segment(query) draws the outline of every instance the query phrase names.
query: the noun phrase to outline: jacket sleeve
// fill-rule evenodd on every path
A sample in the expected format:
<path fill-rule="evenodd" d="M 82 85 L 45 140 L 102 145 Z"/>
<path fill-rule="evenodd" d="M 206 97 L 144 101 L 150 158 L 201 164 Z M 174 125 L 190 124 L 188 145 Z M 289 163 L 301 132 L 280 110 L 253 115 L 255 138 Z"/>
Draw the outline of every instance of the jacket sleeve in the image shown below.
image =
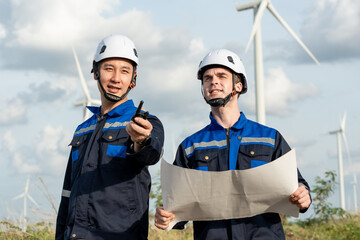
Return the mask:
<path fill-rule="evenodd" d="M 64 239 L 64 235 L 66 224 L 67 217 L 68 213 L 68 209 L 69 199 L 71 191 L 71 168 L 72 164 L 71 153 L 70 155 L 65 175 L 62 193 L 61 196 L 61 200 L 58 212 L 56 224 L 56 232 L 55 239 L 57 240 Z"/>
<path fill-rule="evenodd" d="M 181 143 L 178 148 L 177 151 L 175 159 L 173 163 L 173 165 L 179 166 L 185 168 L 192 168 L 189 165 L 188 159 L 184 148 L 183 145 L 183 143 Z"/>
<path fill-rule="evenodd" d="M 272 160 L 274 160 L 277 158 L 278 158 L 291 150 L 290 146 L 289 146 L 285 140 L 279 132 L 277 132 L 276 135 L 276 141 L 275 151 L 274 151 Z M 297 170 L 298 178 L 298 182 L 299 186 L 304 185 L 309 192 L 309 196 L 311 201 L 312 201 L 311 197 L 309 184 L 307 182 L 302 176 L 298 168 Z M 299 211 L 302 213 L 303 213 L 307 211 L 308 209 L 309 208 L 301 210 Z"/>
<path fill-rule="evenodd" d="M 139 151 L 135 153 L 132 148 L 128 154 L 128 156 L 138 164 L 138 165 L 143 166 L 153 165 L 157 163 L 161 157 L 163 149 L 164 139 L 164 131 L 163 126 L 159 119 L 157 117 L 153 116 L 149 116 L 148 119 L 151 124 L 152 124 L 153 128 L 151 132 L 151 136 L 149 144 Z"/>

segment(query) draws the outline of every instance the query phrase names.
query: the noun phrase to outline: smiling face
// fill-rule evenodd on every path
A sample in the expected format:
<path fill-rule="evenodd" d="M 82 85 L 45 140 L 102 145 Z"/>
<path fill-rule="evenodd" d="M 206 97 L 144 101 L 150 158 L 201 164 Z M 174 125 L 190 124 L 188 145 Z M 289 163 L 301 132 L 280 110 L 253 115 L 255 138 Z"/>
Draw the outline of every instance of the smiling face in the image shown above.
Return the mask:
<path fill-rule="evenodd" d="M 224 98 L 229 94 L 232 92 L 233 87 L 232 72 L 226 68 L 222 68 L 218 67 L 220 68 L 211 68 L 205 71 L 203 75 L 202 83 L 203 87 L 204 97 L 208 100 L 219 98 Z M 235 87 L 237 91 L 241 91 L 242 86 L 240 82 L 235 84 Z"/>
<path fill-rule="evenodd" d="M 106 59 L 101 62 L 99 68 L 100 76 L 100 80 L 105 91 L 108 93 L 121 97 L 127 90 L 129 86 L 131 81 L 134 68 L 131 61 L 125 59 L 113 58 L 109 58 L 111 59 Z M 103 103 L 109 101 L 105 97 L 98 84 L 99 90 L 101 94 Z M 117 103 L 120 104 L 128 100 L 126 96 L 125 98 Z M 135 71 L 134 77 L 137 75 Z"/>

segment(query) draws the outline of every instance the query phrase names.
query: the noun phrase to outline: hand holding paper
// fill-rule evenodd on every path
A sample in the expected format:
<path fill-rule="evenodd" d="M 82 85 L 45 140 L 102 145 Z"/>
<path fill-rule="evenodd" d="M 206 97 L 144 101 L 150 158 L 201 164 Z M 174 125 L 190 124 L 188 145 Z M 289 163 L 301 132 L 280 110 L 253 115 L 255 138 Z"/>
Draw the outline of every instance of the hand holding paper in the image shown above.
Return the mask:
<path fill-rule="evenodd" d="M 311 203 L 311 200 L 309 195 L 309 191 L 303 185 L 299 187 L 298 188 L 293 194 L 292 193 L 289 199 L 291 203 L 296 205 L 300 208 L 298 209 L 305 209 L 309 207 Z"/>
<path fill-rule="evenodd" d="M 299 208 L 290 202 L 289 198 L 298 188 L 297 171 L 295 149 L 272 162 L 252 169 L 217 172 L 209 172 L 183 168 L 172 165 L 163 160 L 161 164 L 161 179 L 164 209 L 175 214 L 175 218 L 169 225 L 168 229 L 171 229 L 178 221 L 201 220 L 211 220 L 228 219 L 249 217 L 268 212 L 275 212 L 297 217 L 299 213 Z M 301 195 L 295 195 L 299 200 Z"/>
<path fill-rule="evenodd" d="M 175 216 L 172 212 L 165 211 L 163 208 L 164 207 L 158 207 L 156 208 L 155 221 L 155 226 L 159 228 L 164 230 L 168 228 L 169 224 L 174 220 Z"/>

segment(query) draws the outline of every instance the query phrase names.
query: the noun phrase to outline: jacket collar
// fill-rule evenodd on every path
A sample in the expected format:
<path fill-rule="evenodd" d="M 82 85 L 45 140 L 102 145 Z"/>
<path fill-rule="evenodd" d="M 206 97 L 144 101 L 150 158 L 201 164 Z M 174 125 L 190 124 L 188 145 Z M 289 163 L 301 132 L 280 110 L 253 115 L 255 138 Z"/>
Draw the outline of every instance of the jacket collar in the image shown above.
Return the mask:
<path fill-rule="evenodd" d="M 134 101 L 130 99 L 116 107 L 110 111 L 105 115 L 107 115 L 111 117 L 115 117 L 119 116 L 124 115 L 131 109 L 135 107 L 133 102 Z M 95 115 L 100 113 L 101 111 L 101 107 L 87 106 L 88 109 Z"/>
<path fill-rule="evenodd" d="M 238 120 L 238 121 L 230 128 L 239 130 L 243 128 L 248 120 L 243 112 L 240 112 L 240 116 Z M 220 128 L 224 129 L 216 120 L 213 116 L 211 112 L 210 111 L 209 117 L 211 121 L 211 125 L 216 128 Z"/>

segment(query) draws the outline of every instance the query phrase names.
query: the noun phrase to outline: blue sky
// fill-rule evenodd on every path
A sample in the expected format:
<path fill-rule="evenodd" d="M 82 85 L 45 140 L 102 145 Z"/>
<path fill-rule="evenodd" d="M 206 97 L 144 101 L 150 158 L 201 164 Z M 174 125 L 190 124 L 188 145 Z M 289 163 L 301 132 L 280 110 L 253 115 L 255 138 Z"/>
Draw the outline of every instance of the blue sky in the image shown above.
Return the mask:
<path fill-rule="evenodd" d="M 166 133 L 164 158 L 172 163 L 174 149 L 184 137 L 207 124 L 209 109 L 201 97 L 200 83 L 196 78 L 197 65 L 208 51 L 215 48 L 227 48 L 237 53 L 243 60 L 247 74 L 249 87 L 248 93 L 239 98 L 240 108 L 250 119 L 255 119 L 254 64 L 253 44 L 247 53 L 245 48 L 251 32 L 253 17 L 253 10 L 237 12 L 233 1 L 213 0 L 156 1 L 84 0 L 54 0 L 50 2 L 41 0 L 5 0 L 0 2 L 0 73 L 2 77 L 0 92 L 0 172 L 0 217 L 6 217 L 22 211 L 22 200 L 11 200 L 22 192 L 27 178 L 31 178 L 30 194 L 40 205 L 42 212 L 53 212 L 44 195 L 44 190 L 38 178 L 43 178 L 53 196 L 56 207 L 59 203 L 64 173 L 69 151 L 68 146 L 75 128 L 82 120 L 82 108 L 73 106 L 74 102 L 84 98 L 71 48 L 75 47 L 92 97 L 99 99 L 99 93 L 90 72 L 93 54 L 100 39 L 112 33 L 121 33 L 129 36 L 136 44 L 140 58 L 137 86 L 129 96 L 137 103 L 144 99 L 144 107 L 162 120 Z M 359 105 L 360 87 L 360 2 L 352 0 L 312 0 L 297 1 L 273 0 L 272 4 L 318 59 L 320 66 L 314 63 L 266 9 L 263 17 L 262 28 L 265 84 L 266 124 L 279 130 L 297 154 L 298 165 L 304 177 L 313 185 L 316 176 L 324 176 L 325 171 L 338 169 L 337 160 L 336 137 L 327 133 L 339 128 L 339 118 L 347 112 L 346 131 L 352 162 L 352 166 L 344 153 L 344 164 L 346 207 L 353 209 L 352 173 L 360 174 L 360 150 L 357 146 L 360 134 L 360 110 Z M 331 200 L 334 206 L 340 206 L 337 188 Z M 155 176 L 160 168 L 158 164 L 150 169 Z M 238 4 L 249 1 L 238 0 Z M 311 216 L 311 210 L 305 216 Z M 358 202 L 360 197 L 358 186 Z"/>

